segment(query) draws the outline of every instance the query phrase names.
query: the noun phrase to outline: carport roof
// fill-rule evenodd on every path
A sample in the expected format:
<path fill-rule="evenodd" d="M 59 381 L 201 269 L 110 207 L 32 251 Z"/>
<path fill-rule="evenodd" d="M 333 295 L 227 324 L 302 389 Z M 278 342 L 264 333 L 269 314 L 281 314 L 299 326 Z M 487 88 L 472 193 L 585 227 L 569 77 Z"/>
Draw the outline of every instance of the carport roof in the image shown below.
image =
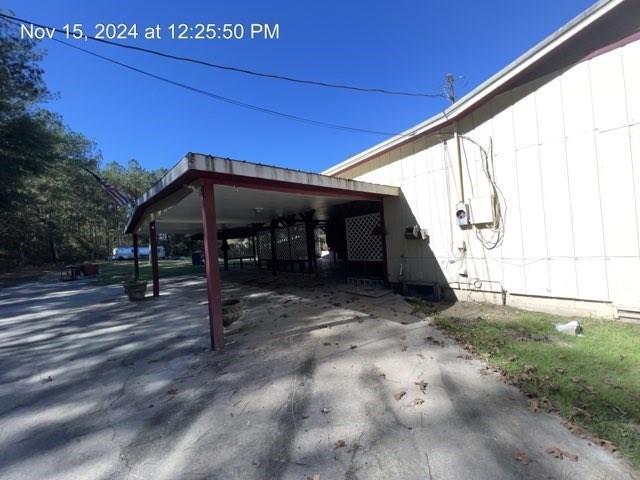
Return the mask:
<path fill-rule="evenodd" d="M 400 192 L 398 187 L 374 184 L 301 171 L 195 153 L 189 153 L 161 179 L 136 201 L 130 213 L 125 233 L 136 233 L 141 225 L 151 220 L 157 220 L 166 232 L 195 233 L 201 231 L 201 201 L 198 188 L 204 179 L 211 179 L 216 185 L 216 200 L 218 223 L 228 227 L 243 226 L 253 223 L 267 222 L 275 217 L 315 209 L 321 216 L 333 206 L 355 200 L 370 200 L 379 201 L 385 197 L 398 197 Z"/>

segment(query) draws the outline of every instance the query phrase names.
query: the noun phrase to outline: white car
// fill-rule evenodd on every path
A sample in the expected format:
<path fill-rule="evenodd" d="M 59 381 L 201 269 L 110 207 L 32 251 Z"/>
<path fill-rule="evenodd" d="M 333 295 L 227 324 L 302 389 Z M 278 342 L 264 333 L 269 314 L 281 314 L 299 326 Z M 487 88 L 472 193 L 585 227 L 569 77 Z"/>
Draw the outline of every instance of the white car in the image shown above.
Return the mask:
<path fill-rule="evenodd" d="M 133 251 L 133 247 L 125 246 L 121 246 L 113 249 L 112 256 L 112 260 L 130 260 L 134 258 Z M 149 257 L 150 251 L 150 246 L 139 246 L 138 249 L 138 254 L 139 258 L 145 258 Z M 165 258 L 166 254 L 163 246 L 158 246 L 158 258 Z"/>
<path fill-rule="evenodd" d="M 133 247 L 120 246 L 113 249 L 112 260 L 120 260 L 133 259 Z"/>

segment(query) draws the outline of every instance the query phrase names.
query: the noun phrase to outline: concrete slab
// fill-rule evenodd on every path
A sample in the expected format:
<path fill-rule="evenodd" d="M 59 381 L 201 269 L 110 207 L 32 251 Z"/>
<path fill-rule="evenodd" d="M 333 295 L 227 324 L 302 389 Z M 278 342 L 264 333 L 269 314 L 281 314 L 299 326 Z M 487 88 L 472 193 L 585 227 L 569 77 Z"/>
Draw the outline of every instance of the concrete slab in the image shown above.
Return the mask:
<path fill-rule="evenodd" d="M 0 290 L 0 477 L 4 479 L 44 478 L 219 479 L 302 479 L 319 475 L 319 479 L 461 479 L 513 479 L 528 478 L 635 479 L 628 463 L 568 432 L 554 415 L 528 412 L 524 396 L 492 375 L 480 375 L 481 361 L 463 359 L 464 352 L 423 320 L 411 314 L 411 307 L 398 295 L 370 298 L 344 293 L 342 286 L 322 284 L 313 279 L 291 281 L 247 274 L 230 276 L 224 284 L 223 296 L 242 298 L 246 315 L 227 330 L 228 346 L 222 354 L 208 351 L 206 288 L 202 278 L 182 278 L 163 282 L 160 298 L 139 303 L 128 303 L 118 287 L 95 287 L 86 282 L 26 284 Z M 552 458 L 544 449 L 555 446 L 578 456 L 577 462 Z M 515 459 L 517 449 L 526 453 L 532 462 L 526 466 Z"/>

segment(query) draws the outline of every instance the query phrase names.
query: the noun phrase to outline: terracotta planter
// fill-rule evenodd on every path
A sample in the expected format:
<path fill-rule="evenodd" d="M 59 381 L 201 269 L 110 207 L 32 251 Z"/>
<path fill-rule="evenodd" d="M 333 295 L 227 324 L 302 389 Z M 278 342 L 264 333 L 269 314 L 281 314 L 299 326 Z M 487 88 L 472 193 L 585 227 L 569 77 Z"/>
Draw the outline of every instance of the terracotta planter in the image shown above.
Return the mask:
<path fill-rule="evenodd" d="M 132 281 L 124 284 L 124 289 L 130 301 L 139 301 L 144 299 L 146 294 L 147 286 L 147 281 Z"/>
<path fill-rule="evenodd" d="M 222 302 L 222 306 L 223 324 L 225 327 L 230 325 L 237 320 L 241 318 L 242 314 L 242 305 L 239 299 L 230 299 Z"/>

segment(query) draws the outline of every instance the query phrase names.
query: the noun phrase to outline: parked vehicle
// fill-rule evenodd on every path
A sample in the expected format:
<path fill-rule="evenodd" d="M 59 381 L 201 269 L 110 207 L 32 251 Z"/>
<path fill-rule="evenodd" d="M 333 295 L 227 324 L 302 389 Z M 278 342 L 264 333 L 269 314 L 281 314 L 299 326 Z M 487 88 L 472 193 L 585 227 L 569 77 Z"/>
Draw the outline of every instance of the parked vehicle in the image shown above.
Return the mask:
<path fill-rule="evenodd" d="M 113 249 L 112 256 L 112 260 L 130 260 L 134 258 L 132 246 L 120 246 Z M 138 255 L 140 259 L 148 258 L 150 253 L 150 246 L 138 246 Z M 158 246 L 158 258 L 165 258 L 166 254 L 163 246 Z"/>
<path fill-rule="evenodd" d="M 124 260 L 133 259 L 133 247 L 121 246 L 113 249 L 112 260 Z"/>

